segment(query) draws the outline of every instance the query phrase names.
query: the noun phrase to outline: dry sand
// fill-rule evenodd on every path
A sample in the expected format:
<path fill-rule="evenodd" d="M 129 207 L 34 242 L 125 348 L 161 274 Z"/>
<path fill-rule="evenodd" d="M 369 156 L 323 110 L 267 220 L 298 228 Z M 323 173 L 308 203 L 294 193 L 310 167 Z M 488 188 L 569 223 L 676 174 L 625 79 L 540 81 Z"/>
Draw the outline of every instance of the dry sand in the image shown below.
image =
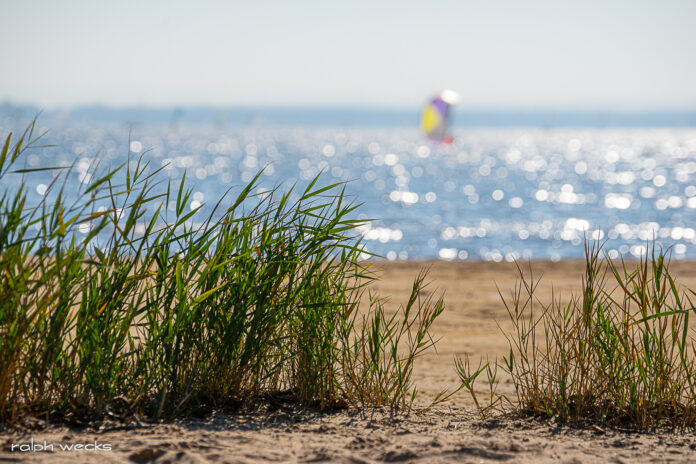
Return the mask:
<path fill-rule="evenodd" d="M 352 463 L 393 462 L 624 462 L 696 462 L 696 434 L 679 432 L 643 434 L 592 427 L 583 429 L 557 425 L 551 421 L 497 419 L 481 421 L 476 418 L 469 395 L 461 392 L 446 403 L 426 413 L 393 417 L 381 410 L 364 413 L 350 411 L 322 414 L 297 408 L 289 404 L 265 405 L 255 412 L 236 415 L 217 414 L 204 419 L 193 419 L 163 424 L 148 424 L 137 427 L 104 422 L 101 429 L 74 429 L 37 422 L 35 431 L 0 432 L 0 461 L 15 462 L 340 462 Z M 519 275 L 514 264 L 470 262 L 454 263 L 432 262 L 378 263 L 382 278 L 374 287 L 381 296 L 391 296 L 390 307 L 394 310 L 407 296 L 413 279 L 423 266 L 430 266 L 430 291 L 445 291 L 446 309 L 432 331 L 439 339 L 437 352 L 422 357 L 417 367 L 416 378 L 421 393 L 419 404 L 424 405 L 443 387 L 455 388 L 458 380 L 453 368 L 453 356 L 468 354 L 474 358 L 504 356 L 507 352 L 507 343 L 500 331 L 508 328 L 507 315 L 495 285 L 507 296 Z M 580 289 L 584 261 L 532 262 L 535 278 L 543 275 L 538 295 L 544 301 L 549 301 L 553 290 L 556 298 L 566 299 Z M 672 269 L 683 285 L 696 289 L 696 262 L 675 262 Z M 112 451 L 61 451 L 58 444 L 96 443 L 111 445 Z M 28 443 L 33 438 L 35 444 L 54 443 L 54 452 L 11 452 L 12 444 Z M 512 384 L 503 377 L 499 392 L 512 394 Z"/>

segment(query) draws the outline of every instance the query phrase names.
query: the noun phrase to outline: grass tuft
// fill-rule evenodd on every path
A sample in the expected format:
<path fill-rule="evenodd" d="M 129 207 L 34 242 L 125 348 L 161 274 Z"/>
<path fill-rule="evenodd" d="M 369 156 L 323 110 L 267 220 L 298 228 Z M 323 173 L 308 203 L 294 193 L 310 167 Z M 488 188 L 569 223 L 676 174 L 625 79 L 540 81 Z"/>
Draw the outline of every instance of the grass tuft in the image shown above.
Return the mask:
<path fill-rule="evenodd" d="M 516 413 L 553 417 L 562 422 L 586 422 L 640 428 L 696 426 L 696 342 L 693 328 L 688 325 L 694 309 L 692 301 L 693 291 L 681 289 L 670 273 L 668 256 L 653 245 L 649 247 L 649 253 L 637 263 L 616 262 L 600 256 L 601 245 L 596 242 L 585 244 L 586 263 L 581 294 L 564 303 L 554 297 L 550 305 L 542 305 L 534 294 L 540 281 L 518 267 L 520 279 L 510 298 L 504 300 L 513 328 L 508 334 L 509 353 L 498 366 L 511 377 L 517 396 L 509 402 Z M 469 369 L 467 364 L 460 361 L 457 366 L 463 385 L 475 395 L 470 387 L 484 369 Z M 504 398 L 496 394 L 492 399 L 499 407 Z M 496 384 L 489 377 L 488 385 L 493 392 Z M 489 408 L 478 406 L 482 416 Z"/>
<path fill-rule="evenodd" d="M 0 154 L 0 340 L 0 422 L 15 422 L 24 414 L 43 414 L 56 419 L 78 416 L 141 414 L 157 419 L 253 401 L 283 392 L 301 403 L 325 409 L 333 407 L 387 405 L 394 410 L 410 408 L 417 391 L 411 377 L 414 360 L 434 343 L 428 334 L 432 323 L 443 309 L 443 300 L 422 299 L 423 274 L 416 279 L 409 301 L 398 314 L 388 317 L 380 299 L 372 296 L 367 311 L 360 312 L 360 297 L 375 276 L 360 259 L 363 254 L 356 228 L 362 223 L 351 216 L 358 206 L 347 198 L 342 184 L 319 187 L 317 177 L 293 201 L 293 190 L 282 193 L 276 189 L 256 195 L 258 175 L 234 197 L 226 193 L 206 216 L 200 206 L 190 209 L 192 192 L 184 178 L 175 186 L 141 157 L 106 172 L 93 166 L 90 182 L 68 193 L 71 168 L 54 167 L 55 178 L 40 201 L 30 207 L 27 198 L 28 179 L 43 169 L 18 169 L 22 153 L 38 145 L 34 122 L 18 139 L 8 134 Z M 4 181 L 21 174 L 21 182 Z"/>

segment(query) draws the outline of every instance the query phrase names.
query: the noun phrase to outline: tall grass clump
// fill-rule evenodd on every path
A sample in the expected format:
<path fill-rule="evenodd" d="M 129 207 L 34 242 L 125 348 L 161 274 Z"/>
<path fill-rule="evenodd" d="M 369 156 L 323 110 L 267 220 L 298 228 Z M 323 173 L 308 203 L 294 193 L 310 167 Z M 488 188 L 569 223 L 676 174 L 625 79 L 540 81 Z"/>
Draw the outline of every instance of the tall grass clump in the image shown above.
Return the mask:
<path fill-rule="evenodd" d="M 356 229 L 361 223 L 350 216 L 358 206 L 347 199 L 341 184 L 317 187 L 318 177 L 296 194 L 274 190 L 258 193 L 258 175 L 234 197 L 225 193 L 207 215 L 191 203 L 192 192 L 184 178 L 175 186 L 141 157 L 109 170 L 93 166 L 90 181 L 75 191 L 70 167 L 21 169 L 21 154 L 40 143 L 32 124 L 16 140 L 9 133 L 0 152 L 0 382 L 0 421 L 13 422 L 25 414 L 42 414 L 55 419 L 130 412 L 160 418 L 258 400 L 282 392 L 298 402 L 318 407 L 389 405 L 394 409 L 409 408 L 416 393 L 411 377 L 414 359 L 433 343 L 428 329 L 444 307 L 442 300 L 421 299 L 424 276 L 417 277 L 407 305 L 388 318 L 380 299 L 371 297 L 368 309 L 360 309 L 361 295 L 375 276 L 359 259 L 363 252 Z M 31 177 L 49 169 L 56 175 L 41 200 L 30 206 L 27 198 Z"/>
<path fill-rule="evenodd" d="M 586 262 L 581 294 L 565 302 L 554 297 L 549 305 L 541 305 L 535 294 L 539 281 L 520 271 L 521 279 L 509 299 L 504 300 L 514 330 L 508 336 L 510 351 L 499 366 L 511 376 L 516 395 L 513 405 L 518 412 L 557 418 L 562 422 L 573 421 L 600 423 L 644 429 L 665 426 L 693 426 L 696 422 L 696 346 L 693 327 L 688 326 L 694 310 L 691 298 L 695 292 L 679 287 L 670 272 L 668 256 L 652 244 L 648 254 L 637 262 L 613 261 L 599 255 L 601 247 L 597 242 L 585 244 Z M 471 371 L 462 370 L 462 380 Z"/>

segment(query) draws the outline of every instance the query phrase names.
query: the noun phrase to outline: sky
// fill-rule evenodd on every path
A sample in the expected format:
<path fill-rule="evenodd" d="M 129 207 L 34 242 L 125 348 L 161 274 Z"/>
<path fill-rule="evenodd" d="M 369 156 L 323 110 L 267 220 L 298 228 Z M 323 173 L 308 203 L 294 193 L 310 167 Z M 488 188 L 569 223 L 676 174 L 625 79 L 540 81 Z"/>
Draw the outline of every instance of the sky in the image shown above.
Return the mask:
<path fill-rule="evenodd" d="M 280 106 L 415 107 L 435 91 L 449 87 L 460 92 L 462 105 L 479 108 L 536 109 L 607 109 L 696 110 L 696 0 L 571 0 L 348 1 L 178 1 L 130 0 L 110 1 L 0 0 L 0 100 L 52 109 L 94 104 L 118 106 Z"/>

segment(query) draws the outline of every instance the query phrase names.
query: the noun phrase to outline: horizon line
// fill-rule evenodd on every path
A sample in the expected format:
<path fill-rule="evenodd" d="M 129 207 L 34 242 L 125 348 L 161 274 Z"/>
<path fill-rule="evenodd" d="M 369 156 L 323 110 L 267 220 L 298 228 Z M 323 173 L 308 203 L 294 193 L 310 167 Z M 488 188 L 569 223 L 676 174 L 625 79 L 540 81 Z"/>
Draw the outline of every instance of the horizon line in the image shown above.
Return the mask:
<path fill-rule="evenodd" d="M 305 110 L 382 111 L 386 112 L 419 111 L 425 105 L 426 101 L 419 105 L 396 105 L 386 104 L 382 105 L 333 103 L 318 104 L 314 103 L 306 104 L 248 104 L 243 103 L 223 104 L 193 103 L 189 104 L 171 103 L 163 104 L 133 103 L 118 104 L 98 102 L 63 105 L 41 105 L 36 103 L 18 102 L 6 99 L 0 101 L 0 107 L 22 109 L 32 109 L 42 112 L 68 112 L 78 110 L 95 109 L 121 111 L 126 110 L 164 111 L 183 110 L 215 110 L 219 111 L 232 110 Z M 455 112 L 512 113 L 559 113 L 582 114 L 593 113 L 616 114 L 687 114 L 696 113 L 696 106 L 635 106 L 623 105 L 595 106 L 589 105 L 585 106 L 563 105 L 556 106 L 548 105 L 509 105 L 483 104 L 468 105 L 461 103 L 452 107 Z"/>

